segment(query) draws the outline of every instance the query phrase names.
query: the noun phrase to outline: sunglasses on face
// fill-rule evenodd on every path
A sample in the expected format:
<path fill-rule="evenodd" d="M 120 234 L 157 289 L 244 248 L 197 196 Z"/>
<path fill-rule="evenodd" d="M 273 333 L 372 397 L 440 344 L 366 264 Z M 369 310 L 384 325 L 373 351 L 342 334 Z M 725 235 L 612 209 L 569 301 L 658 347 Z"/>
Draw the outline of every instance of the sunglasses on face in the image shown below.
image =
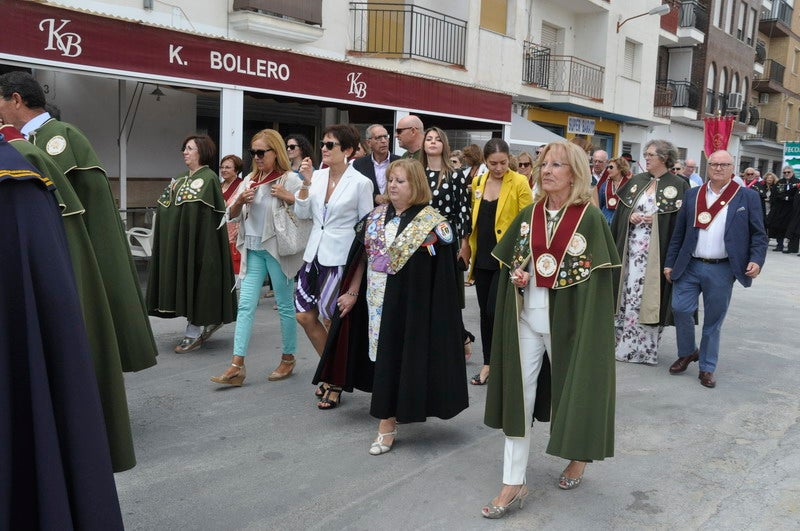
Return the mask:
<path fill-rule="evenodd" d="M 257 150 L 251 149 L 249 151 L 250 155 L 257 158 L 263 158 L 267 152 L 274 151 L 273 149 L 269 148 L 267 149 L 261 149 Z"/>
<path fill-rule="evenodd" d="M 521 168 L 526 168 L 531 166 L 533 164 L 530 162 L 519 162 L 518 165 Z"/>
<path fill-rule="evenodd" d="M 298 148 L 300 146 L 296 144 L 291 145 L 287 144 L 287 150 L 291 151 Z"/>
<path fill-rule="evenodd" d="M 405 127 L 403 128 L 396 128 L 395 131 L 396 135 L 399 135 L 406 130 L 412 130 L 416 128 L 412 127 Z"/>
<path fill-rule="evenodd" d="M 785 175 L 791 174 L 793 172 L 789 171 L 783 171 L 782 173 Z"/>
<path fill-rule="evenodd" d="M 672 172 L 677 172 L 682 170 L 682 168 L 678 167 L 674 167 L 669 170 Z"/>
<path fill-rule="evenodd" d="M 338 142 L 328 141 L 326 142 L 320 142 L 320 149 L 324 148 L 328 150 L 329 151 L 333 150 L 335 146 L 339 146 L 342 145 Z"/>

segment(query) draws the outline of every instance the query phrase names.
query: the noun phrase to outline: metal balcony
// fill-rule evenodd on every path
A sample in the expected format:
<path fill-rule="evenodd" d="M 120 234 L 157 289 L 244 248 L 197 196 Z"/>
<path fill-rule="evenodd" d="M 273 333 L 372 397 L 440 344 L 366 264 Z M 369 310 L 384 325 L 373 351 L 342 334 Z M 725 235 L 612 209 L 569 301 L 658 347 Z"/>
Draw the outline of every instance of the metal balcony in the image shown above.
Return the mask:
<path fill-rule="evenodd" d="M 768 140 L 777 141 L 778 131 L 778 124 L 771 120 L 764 118 L 760 118 L 757 123 L 757 132 L 754 138 L 759 138 Z"/>
<path fill-rule="evenodd" d="M 670 97 L 667 99 L 661 99 L 660 102 L 676 108 L 687 108 L 697 110 L 699 105 L 699 96 L 700 92 L 696 85 L 686 80 L 682 81 L 668 80 L 660 80 L 656 82 L 656 86 L 661 88 Z"/>
<path fill-rule="evenodd" d="M 708 13 L 705 7 L 697 0 L 682 0 L 680 7 L 678 24 L 680 28 L 693 28 L 705 33 L 708 27 Z"/>
<path fill-rule="evenodd" d="M 352 52 L 392 58 L 417 58 L 428 59 L 454 65 L 464 66 L 465 62 L 467 21 L 414 5 L 395 3 L 372 4 L 367 2 L 350 2 L 350 8 L 353 24 L 353 39 Z"/>
<path fill-rule="evenodd" d="M 765 63 L 764 68 L 764 72 L 761 74 L 755 73 L 753 81 L 753 90 L 760 92 L 776 93 L 785 91 L 784 82 L 785 66 L 772 59 L 768 59 Z"/>
<path fill-rule="evenodd" d="M 771 37 L 786 37 L 792 35 L 791 24 L 793 13 L 793 8 L 783 0 L 773 2 L 772 11 L 762 12 L 759 24 L 759 31 L 762 33 Z"/>
<path fill-rule="evenodd" d="M 589 62 L 574 56 L 552 55 L 549 48 L 526 41 L 524 45 L 523 56 L 523 82 L 527 84 L 548 90 L 554 94 L 573 96 L 598 101 L 603 101 L 604 83 L 604 67 Z"/>

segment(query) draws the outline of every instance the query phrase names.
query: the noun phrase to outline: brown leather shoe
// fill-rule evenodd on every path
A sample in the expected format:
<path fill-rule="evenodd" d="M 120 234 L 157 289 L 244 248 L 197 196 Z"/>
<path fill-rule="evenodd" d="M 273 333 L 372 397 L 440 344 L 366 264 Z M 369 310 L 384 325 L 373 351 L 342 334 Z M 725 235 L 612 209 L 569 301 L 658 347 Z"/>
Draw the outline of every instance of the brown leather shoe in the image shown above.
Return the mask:
<path fill-rule="evenodd" d="M 700 384 L 708 388 L 714 388 L 716 384 L 716 380 L 714 378 L 714 372 L 700 371 L 698 377 L 700 380 Z"/>
<path fill-rule="evenodd" d="M 268 381 L 277 381 L 282 380 L 289 377 L 292 373 L 295 364 L 295 360 L 293 356 L 288 359 L 283 356 L 279 365 L 268 377 Z"/>
<path fill-rule="evenodd" d="M 697 349 L 693 353 L 688 356 L 680 357 L 670 366 L 669 371 L 670 374 L 679 374 L 685 372 L 688 366 L 692 362 L 696 362 L 699 358 L 699 353 Z"/>

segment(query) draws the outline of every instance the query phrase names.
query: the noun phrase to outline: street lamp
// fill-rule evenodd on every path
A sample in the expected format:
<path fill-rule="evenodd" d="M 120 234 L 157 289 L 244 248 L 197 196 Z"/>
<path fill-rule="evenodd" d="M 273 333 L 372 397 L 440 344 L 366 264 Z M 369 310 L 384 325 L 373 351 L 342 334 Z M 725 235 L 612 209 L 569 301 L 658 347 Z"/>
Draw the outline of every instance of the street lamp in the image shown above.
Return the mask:
<path fill-rule="evenodd" d="M 636 15 L 617 22 L 616 30 L 618 34 L 619 33 L 621 26 L 625 24 L 628 21 L 644 16 L 651 15 L 655 15 L 662 16 L 670 12 L 671 8 L 668 4 L 662 4 L 654 8 L 653 8 L 647 12 Z"/>

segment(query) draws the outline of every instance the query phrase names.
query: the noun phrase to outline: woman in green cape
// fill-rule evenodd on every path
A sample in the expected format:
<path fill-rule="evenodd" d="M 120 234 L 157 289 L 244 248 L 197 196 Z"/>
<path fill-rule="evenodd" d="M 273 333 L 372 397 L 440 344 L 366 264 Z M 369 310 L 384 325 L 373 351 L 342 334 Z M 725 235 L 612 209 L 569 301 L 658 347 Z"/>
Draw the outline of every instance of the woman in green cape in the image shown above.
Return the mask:
<path fill-rule="evenodd" d="M 598 208 L 590 204 L 590 173 L 585 153 L 573 144 L 560 142 L 547 145 L 538 161 L 537 194 L 534 203 L 521 211 L 493 251 L 501 266 L 492 349 L 491 372 L 484 421 L 490 427 L 502 429 L 506 435 L 503 480 L 501 493 L 481 510 L 485 518 L 500 518 L 518 502 L 521 508 L 528 491 L 525 480 L 530 443 L 530 430 L 533 419 L 552 422 L 547 453 L 571 460 L 558 481 L 559 488 L 572 489 L 580 484 L 586 463 L 613 455 L 615 393 L 612 268 L 619 266 L 619 258 L 605 218 Z"/>

